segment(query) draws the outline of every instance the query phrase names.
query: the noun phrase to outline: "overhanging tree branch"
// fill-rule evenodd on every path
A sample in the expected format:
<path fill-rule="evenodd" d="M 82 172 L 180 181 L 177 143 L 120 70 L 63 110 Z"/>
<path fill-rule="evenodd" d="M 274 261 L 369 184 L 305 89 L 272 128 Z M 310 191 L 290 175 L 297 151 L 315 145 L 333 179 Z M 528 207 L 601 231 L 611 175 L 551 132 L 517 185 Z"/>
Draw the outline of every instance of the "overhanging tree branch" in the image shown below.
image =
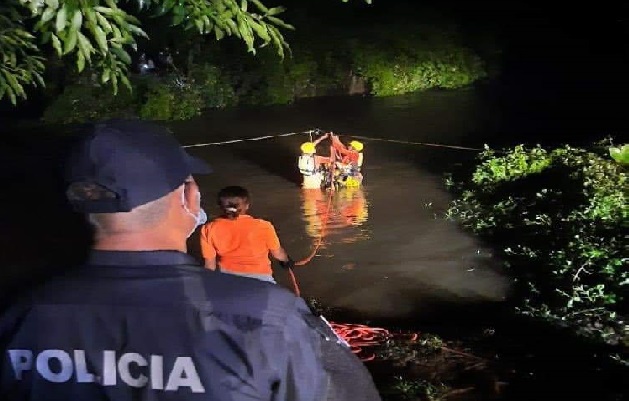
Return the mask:
<path fill-rule="evenodd" d="M 255 54 L 257 48 L 272 45 L 282 58 L 289 47 L 281 31 L 295 29 L 279 17 L 284 11 L 283 7 L 267 7 L 259 0 L 10 0 L 0 11 L 0 50 L 2 54 L 2 65 L 0 69 L 0 100 L 6 95 L 15 105 L 18 98 L 26 98 L 24 87 L 33 84 L 43 84 L 44 58 L 41 54 L 40 45 L 51 46 L 59 57 L 73 59 L 78 73 L 89 67 L 99 75 L 101 83 L 110 84 L 116 94 L 120 83 L 131 88 L 128 75 L 131 58 L 128 50 L 137 48 L 137 37 L 147 37 L 138 18 L 120 7 L 122 3 L 135 5 L 138 12 L 147 12 L 155 16 L 170 15 L 173 26 L 179 26 L 186 30 L 194 30 L 202 35 L 213 35 L 218 41 L 227 36 L 234 36 L 243 41 L 250 52 Z M 29 19 L 34 22 L 33 34 L 27 32 L 22 25 L 26 12 L 31 13 Z"/>

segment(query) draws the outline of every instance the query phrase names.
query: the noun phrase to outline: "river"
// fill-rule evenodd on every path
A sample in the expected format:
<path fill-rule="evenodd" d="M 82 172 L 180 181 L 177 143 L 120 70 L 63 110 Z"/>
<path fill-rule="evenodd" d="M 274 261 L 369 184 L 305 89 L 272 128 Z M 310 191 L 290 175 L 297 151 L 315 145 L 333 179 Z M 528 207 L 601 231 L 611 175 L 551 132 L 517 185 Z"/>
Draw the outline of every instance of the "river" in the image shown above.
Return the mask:
<path fill-rule="evenodd" d="M 366 319 L 413 319 L 430 316 L 445 303 L 495 302 L 503 299 L 509 283 L 494 267 L 488 251 L 473 238 L 442 217 L 450 199 L 443 185 L 443 175 L 452 165 L 473 157 L 476 152 L 365 140 L 364 188 L 344 189 L 333 195 L 328 213 L 328 195 L 322 191 L 302 190 L 296 164 L 300 143 L 309 139 L 307 134 L 254 141 L 192 148 L 190 152 L 210 162 L 216 172 L 209 177 L 197 177 L 203 192 L 204 205 L 211 215 L 218 213 L 215 203 L 215 192 L 225 185 L 242 185 L 250 189 L 253 197 L 252 214 L 274 222 L 285 249 L 297 260 L 305 257 L 325 228 L 324 244 L 311 263 L 296 270 L 303 296 L 318 298 L 323 304 L 356 312 Z M 475 90 L 454 92 L 432 92 L 424 95 L 379 100 L 365 98 L 317 99 L 290 106 L 208 113 L 201 118 L 172 126 L 186 144 L 304 131 L 318 127 L 336 132 L 348 140 L 355 135 L 457 145 L 471 132 L 482 130 L 490 112 L 480 100 Z M 284 272 L 278 270 L 275 275 L 282 284 L 289 285 Z"/>

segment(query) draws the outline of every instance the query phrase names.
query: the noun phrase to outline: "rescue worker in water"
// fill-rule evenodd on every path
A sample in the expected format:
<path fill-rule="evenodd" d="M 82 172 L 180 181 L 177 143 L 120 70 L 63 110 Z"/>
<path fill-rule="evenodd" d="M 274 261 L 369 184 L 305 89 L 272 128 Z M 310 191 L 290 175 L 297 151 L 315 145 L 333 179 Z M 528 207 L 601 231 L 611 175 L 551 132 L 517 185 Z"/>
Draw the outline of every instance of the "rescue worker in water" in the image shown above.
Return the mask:
<path fill-rule="evenodd" d="M 339 137 L 332 132 L 329 132 L 313 142 L 306 142 L 301 145 L 301 154 L 298 161 L 299 170 L 303 177 L 303 183 L 302 187 L 305 189 L 315 189 L 321 187 L 326 178 L 331 182 L 347 186 L 359 186 L 362 182 L 362 175 L 361 170 L 363 163 L 363 150 L 364 146 L 360 141 L 352 140 L 347 147 L 342 143 Z M 320 156 L 316 154 L 316 146 L 322 141 L 329 138 L 331 140 L 329 157 Z M 324 177 L 324 174 L 329 174 L 329 177 Z M 334 184 L 329 188 L 334 190 Z"/>
<path fill-rule="evenodd" d="M 363 177 L 361 171 L 363 160 L 363 155 L 362 151 L 364 147 L 362 143 L 353 139 L 347 147 L 341 141 L 338 135 L 330 131 L 329 136 L 331 142 L 330 149 L 330 160 L 328 170 L 330 175 L 328 181 L 334 184 L 329 187 L 333 190 L 338 187 L 359 187 L 362 183 Z"/>
<path fill-rule="evenodd" d="M 330 157 L 321 156 L 316 154 L 316 148 L 318 144 L 329 137 L 328 132 L 326 134 L 312 142 L 304 142 L 300 147 L 302 153 L 298 160 L 298 166 L 303 178 L 303 182 L 302 187 L 306 189 L 316 189 L 320 188 L 323 180 L 323 174 L 322 167 L 325 165 L 329 165 L 331 160 Z"/>
<path fill-rule="evenodd" d="M 331 151 L 335 169 L 337 173 L 337 179 L 342 184 L 348 186 L 359 186 L 362 182 L 362 175 L 363 155 L 362 151 L 365 146 L 360 142 L 353 139 L 347 147 L 342 143 L 338 135 L 330 133 L 332 145 Z"/>

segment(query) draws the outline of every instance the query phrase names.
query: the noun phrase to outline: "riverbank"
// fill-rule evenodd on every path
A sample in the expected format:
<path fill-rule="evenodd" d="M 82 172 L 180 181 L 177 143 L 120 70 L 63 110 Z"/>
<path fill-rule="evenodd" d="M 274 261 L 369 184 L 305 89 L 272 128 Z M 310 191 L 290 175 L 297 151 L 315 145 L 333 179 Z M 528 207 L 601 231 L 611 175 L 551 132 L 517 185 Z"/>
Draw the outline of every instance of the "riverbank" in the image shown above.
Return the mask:
<path fill-rule="evenodd" d="M 629 369 L 600 355 L 601 346 L 576 337 L 570 332 L 551 327 L 541 322 L 513 315 L 511 308 L 506 305 L 485 306 L 481 308 L 445 310 L 439 323 L 422 319 L 415 321 L 363 321 L 357 315 L 326 307 L 311 301 L 324 316 L 334 322 L 366 324 L 372 327 L 383 327 L 395 333 L 418 333 L 418 337 L 415 341 L 391 340 L 378 347 L 367 348 L 365 353 L 375 355 L 375 359 L 366 363 L 385 401 L 433 401 L 494 400 L 517 401 L 569 399 L 577 401 L 585 400 L 619 401 L 628 396 L 624 382 Z"/>

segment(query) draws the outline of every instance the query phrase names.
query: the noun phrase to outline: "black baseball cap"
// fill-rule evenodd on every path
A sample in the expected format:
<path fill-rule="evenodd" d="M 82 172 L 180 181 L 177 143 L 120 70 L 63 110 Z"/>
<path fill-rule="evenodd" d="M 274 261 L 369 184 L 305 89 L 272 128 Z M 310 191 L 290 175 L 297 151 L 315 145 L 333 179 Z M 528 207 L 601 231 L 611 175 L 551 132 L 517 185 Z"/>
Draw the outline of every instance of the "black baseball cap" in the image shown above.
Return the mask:
<path fill-rule="evenodd" d="M 66 165 L 66 179 L 69 185 L 68 198 L 76 210 L 85 213 L 106 213 L 127 212 L 138 206 L 160 198 L 171 192 L 183 184 L 187 177 L 194 174 L 208 174 L 212 172 L 210 166 L 203 161 L 188 154 L 173 136 L 168 129 L 154 123 L 137 120 L 111 120 L 91 125 L 85 136 L 80 138 Z"/>

